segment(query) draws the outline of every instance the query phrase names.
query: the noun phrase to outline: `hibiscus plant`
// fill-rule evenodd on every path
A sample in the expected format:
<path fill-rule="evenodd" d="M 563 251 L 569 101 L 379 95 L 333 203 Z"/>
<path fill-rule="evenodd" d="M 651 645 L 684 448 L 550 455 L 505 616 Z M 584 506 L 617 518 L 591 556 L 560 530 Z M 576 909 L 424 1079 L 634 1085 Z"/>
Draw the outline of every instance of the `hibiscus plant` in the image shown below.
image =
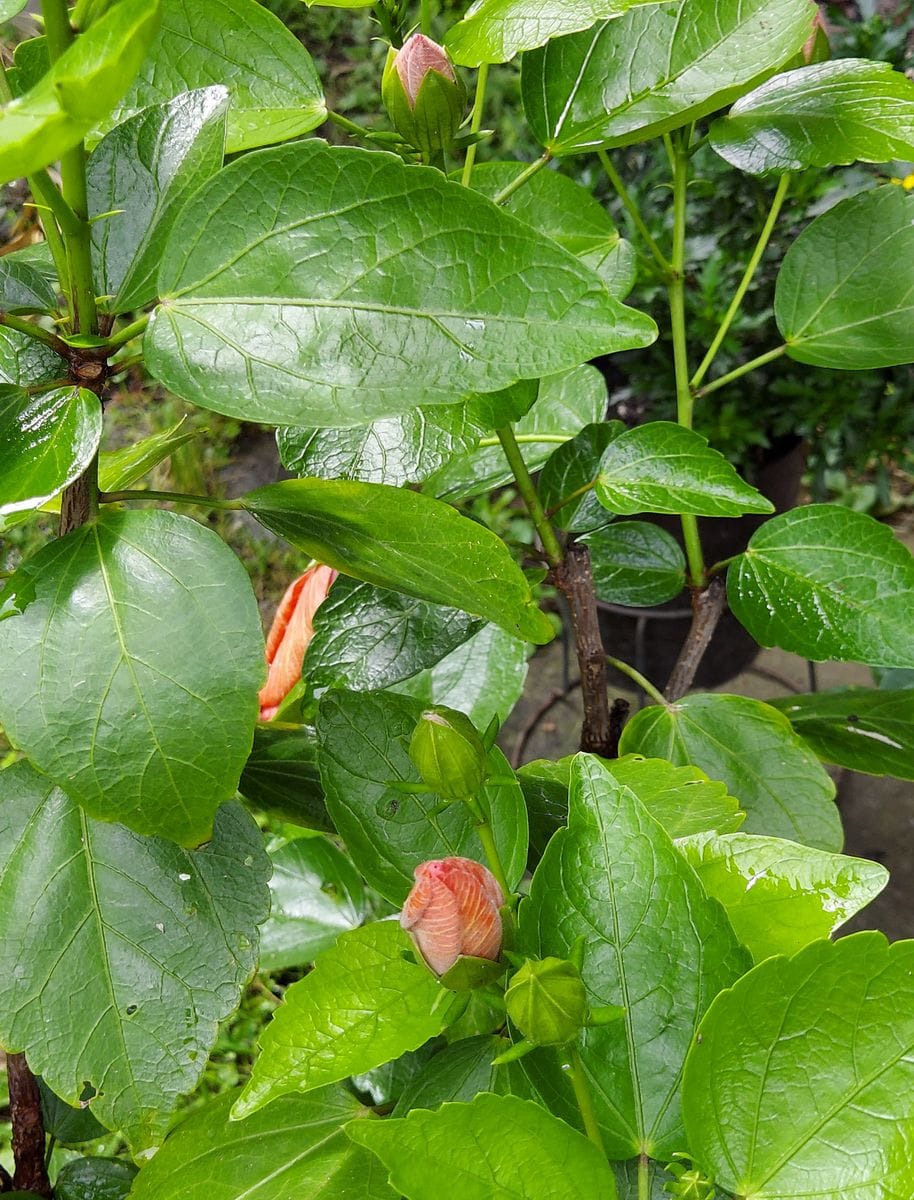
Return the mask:
<path fill-rule="evenodd" d="M 390 49 L 369 123 L 329 114 L 308 49 L 258 0 L 41 0 L 40 35 L 21 41 L 1 78 L 0 170 L 39 215 L 42 238 L 0 256 L 0 532 L 57 511 L 61 534 L 16 563 L 0 583 L 0 727 L 10 748 L 0 771 L 0 1042 L 7 1053 L 14 1160 L 0 1190 L 66 1199 L 235 1200 L 448 1200 L 706 1197 L 898 1200 L 914 1195 L 914 946 L 870 931 L 832 938 L 887 882 L 880 865 L 844 856 L 831 765 L 914 779 L 913 691 L 876 687 L 773 701 L 693 690 L 697 669 L 726 606 L 756 642 L 808 658 L 914 669 L 914 558 L 886 525 L 834 504 L 780 511 L 692 428 L 693 408 L 780 355 L 841 372 L 913 361 L 914 199 L 891 178 L 914 156 L 914 82 L 877 61 L 831 59 L 813 0 L 479 0 L 467 10 L 390 0 L 367 5 Z M 150 409 L 168 392 L 206 411 L 275 428 L 287 478 L 230 498 L 149 490 L 145 476 L 191 436 L 175 427 L 109 450 L 105 406 L 127 373 L 141 371 Z M 738 172 L 768 180 L 771 206 L 712 345 L 697 345 L 687 326 L 689 190 L 697 150 L 710 148 Z M 762 258 L 795 175 L 855 162 L 882 165 L 800 231 L 780 265 L 772 302 L 781 341 L 724 374 L 715 363 Z M 534 648 L 550 642 L 564 619 L 577 655 L 584 712 L 578 755 L 512 767 L 498 745 Z M 640 268 L 665 281 L 677 419 L 631 426 L 608 417 L 606 356 L 649 346 L 658 325 L 626 301 Z M 217 1035 L 259 967 L 292 970 L 245 1085 L 189 1104 Z M 628 645 L 603 646 L 597 600 L 640 609 L 689 596 L 693 623 L 670 679 L 644 679 Z M 266 646 L 248 571 L 205 518 L 224 509 L 250 515 L 300 554 Z M 668 152 L 670 239 L 652 236 L 627 186 L 618 149 L 657 139 Z M 523 122 L 542 155 L 509 162 L 485 128 L 489 68 L 519 61 Z M 470 502 L 510 483 L 536 537 L 520 547 L 483 522 Z M 726 560 L 710 561 L 698 520 L 752 515 L 757 529 Z M 629 719 L 607 688 L 608 663 L 640 686 L 650 702 Z M 619 196 L 633 235 L 624 239 L 588 186 L 599 171 Z M 0 0 L 0 20 L 18 18 L 26 0 Z"/>

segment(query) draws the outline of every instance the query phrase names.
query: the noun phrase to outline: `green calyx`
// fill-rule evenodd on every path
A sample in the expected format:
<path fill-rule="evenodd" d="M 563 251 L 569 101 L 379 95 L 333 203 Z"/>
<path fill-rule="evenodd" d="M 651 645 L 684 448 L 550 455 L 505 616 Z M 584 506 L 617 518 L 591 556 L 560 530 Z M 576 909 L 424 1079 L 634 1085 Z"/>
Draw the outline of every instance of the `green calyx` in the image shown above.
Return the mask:
<path fill-rule="evenodd" d="M 589 1011 L 586 990 L 578 968 L 570 961 L 549 957 L 542 960 L 528 960 L 513 976 L 506 991 L 505 1000 L 508 1015 L 528 1043 L 539 1046 L 562 1046 L 577 1037 L 588 1023 Z"/>
<path fill-rule="evenodd" d="M 446 800 L 460 800 L 475 796 L 485 781 L 488 769 L 488 756 L 481 736 L 465 714 L 442 706 L 435 706 L 423 711 L 412 735 L 409 747 L 410 759 L 427 787 Z"/>
<path fill-rule="evenodd" d="M 418 86 L 411 94 L 404 84 L 398 64 L 402 56 L 409 53 L 410 47 L 408 42 L 400 51 L 390 49 L 382 78 L 382 99 L 390 121 L 404 142 L 418 152 L 423 162 L 430 163 L 451 147 L 466 112 L 467 94 L 464 85 L 457 77 L 444 50 L 440 47 L 440 61 L 428 66 Z"/>

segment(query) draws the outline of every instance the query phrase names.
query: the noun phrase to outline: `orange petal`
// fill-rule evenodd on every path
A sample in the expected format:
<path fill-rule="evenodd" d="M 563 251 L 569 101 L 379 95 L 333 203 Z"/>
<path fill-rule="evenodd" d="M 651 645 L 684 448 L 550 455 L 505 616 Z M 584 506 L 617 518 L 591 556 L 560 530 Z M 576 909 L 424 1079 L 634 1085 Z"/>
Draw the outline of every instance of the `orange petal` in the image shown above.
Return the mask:
<path fill-rule="evenodd" d="M 300 678 L 305 652 L 313 636 L 313 618 L 337 575 L 336 570 L 318 563 L 292 583 L 282 598 L 267 639 L 266 654 L 269 669 L 267 682 L 260 691 L 261 719 L 265 720 L 270 718 Z"/>

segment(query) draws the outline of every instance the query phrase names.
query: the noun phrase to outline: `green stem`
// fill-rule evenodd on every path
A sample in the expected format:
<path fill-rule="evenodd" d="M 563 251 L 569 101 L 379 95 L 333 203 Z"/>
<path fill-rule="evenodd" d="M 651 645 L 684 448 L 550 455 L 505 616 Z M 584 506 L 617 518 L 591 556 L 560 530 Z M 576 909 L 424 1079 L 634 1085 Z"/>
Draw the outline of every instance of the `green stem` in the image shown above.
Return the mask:
<path fill-rule="evenodd" d="M 582 485 L 563 497 L 559 502 L 546 512 L 546 516 L 550 519 L 559 511 L 575 500 L 589 493 L 595 486 L 597 479 L 595 478 Z"/>
<path fill-rule="evenodd" d="M 427 37 L 432 37 L 432 23 L 431 0 L 420 0 L 420 27 L 421 33 Z"/>
<path fill-rule="evenodd" d="M 643 1154 L 639 1157 L 638 1168 L 638 1200 L 650 1200 L 651 1188 L 651 1169 L 650 1160 L 647 1155 Z"/>
<path fill-rule="evenodd" d="M 149 322 L 149 314 L 145 314 L 110 337 L 107 342 L 107 349 L 113 351 L 123 346 L 144 332 Z"/>
<path fill-rule="evenodd" d="M 506 899 L 510 895 L 511 890 L 507 882 L 507 878 L 488 818 L 484 812 L 478 798 L 474 796 L 468 796 L 465 802 L 474 818 L 476 830 L 482 844 L 490 869 Z"/>
<path fill-rule="evenodd" d="M 329 110 L 326 117 L 334 124 L 340 128 L 359 137 L 366 137 L 369 131 L 343 115 L 332 110 Z"/>
<path fill-rule="evenodd" d="M 667 707 L 667 702 L 660 690 L 635 668 L 627 663 L 611 656 L 607 655 L 606 660 L 608 664 L 631 679 L 650 697 L 657 703 Z"/>
<path fill-rule="evenodd" d="M 669 274 L 672 270 L 671 264 L 663 254 L 647 227 L 637 205 L 634 201 L 606 151 L 598 149 L 597 154 L 616 193 L 655 260 L 665 274 Z"/>
<path fill-rule="evenodd" d="M 392 46 L 399 48 L 402 44 L 402 38 L 399 31 L 394 24 L 383 0 L 379 0 L 379 2 L 373 4 L 372 8 L 375 17 L 378 21 Z"/>
<path fill-rule="evenodd" d="M 689 383 L 693 391 L 699 387 L 716 356 L 738 312 L 767 247 L 788 191 L 791 177 L 785 173 L 780 180 L 766 220 L 742 278 L 718 330 L 705 356 Z"/>
<path fill-rule="evenodd" d="M 58 352 L 65 347 L 57 336 L 32 322 L 20 317 L 0 311 L 0 325 L 13 329 L 43 343 Z"/>
<path fill-rule="evenodd" d="M 151 501 L 172 502 L 200 506 L 210 509 L 227 510 L 239 510 L 245 508 L 241 500 L 222 500 L 215 498 L 184 493 L 149 490 L 124 490 L 100 493 L 99 501 L 103 503 L 142 501 Z"/>
<path fill-rule="evenodd" d="M 702 398 L 712 393 L 760 367 L 780 357 L 786 353 L 788 347 L 785 343 L 749 361 L 698 389 L 694 394 L 696 398 Z"/>
<path fill-rule="evenodd" d="M 66 234 L 76 234 L 79 229 L 79 219 L 64 199 L 60 191 L 52 181 L 46 170 L 39 170 L 30 177 L 30 185 L 34 197 L 39 203 L 53 214 L 62 232 Z"/>
<path fill-rule="evenodd" d="M 481 128 L 485 101 L 485 93 L 488 79 L 489 65 L 484 63 L 478 68 L 475 97 L 471 117 L 469 130 L 471 134 L 477 134 Z M 478 145 L 474 142 L 467 149 L 461 180 L 464 187 L 470 185 Z"/>
<path fill-rule="evenodd" d="M 518 444 L 553 444 L 560 445 L 572 440 L 572 435 L 560 434 L 542 434 L 538 433 L 522 434 L 515 432 L 515 439 Z M 479 439 L 478 447 L 494 447 L 500 445 L 500 439 L 496 436 Z"/>
<path fill-rule="evenodd" d="M 548 560 L 552 567 L 557 567 L 563 560 L 562 550 L 555 532 L 545 513 L 541 500 L 522 455 L 512 428 L 510 424 L 496 431 L 507 460 L 515 479 L 518 490 L 534 523 Z"/>
<path fill-rule="evenodd" d="M 605 1157 L 605 1150 L 591 1094 L 588 1085 L 581 1058 L 577 1046 L 572 1045 L 569 1056 L 563 1064 L 569 1076 L 587 1137 Z"/>
<path fill-rule="evenodd" d="M 510 183 L 492 198 L 497 205 L 502 205 L 521 187 L 551 161 L 553 156 L 550 151 L 546 151 L 541 157 L 530 164 Z"/>

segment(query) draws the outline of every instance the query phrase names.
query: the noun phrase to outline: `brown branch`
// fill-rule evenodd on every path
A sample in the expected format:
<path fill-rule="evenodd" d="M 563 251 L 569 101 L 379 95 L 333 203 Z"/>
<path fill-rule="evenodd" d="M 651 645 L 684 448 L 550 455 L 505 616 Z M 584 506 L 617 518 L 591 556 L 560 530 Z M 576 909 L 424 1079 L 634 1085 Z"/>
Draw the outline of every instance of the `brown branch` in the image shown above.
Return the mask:
<path fill-rule="evenodd" d="M 26 1062 L 24 1054 L 19 1053 L 7 1055 L 7 1063 L 12 1129 L 12 1146 L 15 1162 L 14 1189 L 34 1192 L 41 1196 L 50 1197 L 52 1193 L 45 1162 L 45 1138 L 38 1085 Z"/>
<path fill-rule="evenodd" d="M 605 653 L 598 622 L 598 612 L 588 548 L 580 543 L 572 543 L 567 548 L 563 560 L 555 570 L 555 582 L 566 597 L 569 605 L 580 672 L 584 706 L 584 716 L 580 744 L 582 750 L 608 757 L 612 756 L 612 748 Z"/>
<path fill-rule="evenodd" d="M 726 593 L 721 577 L 713 577 L 705 590 L 693 590 L 692 599 L 693 615 L 690 629 L 666 687 L 664 694 L 668 701 L 674 702 L 686 694 L 693 682 L 697 671 L 726 607 Z"/>

